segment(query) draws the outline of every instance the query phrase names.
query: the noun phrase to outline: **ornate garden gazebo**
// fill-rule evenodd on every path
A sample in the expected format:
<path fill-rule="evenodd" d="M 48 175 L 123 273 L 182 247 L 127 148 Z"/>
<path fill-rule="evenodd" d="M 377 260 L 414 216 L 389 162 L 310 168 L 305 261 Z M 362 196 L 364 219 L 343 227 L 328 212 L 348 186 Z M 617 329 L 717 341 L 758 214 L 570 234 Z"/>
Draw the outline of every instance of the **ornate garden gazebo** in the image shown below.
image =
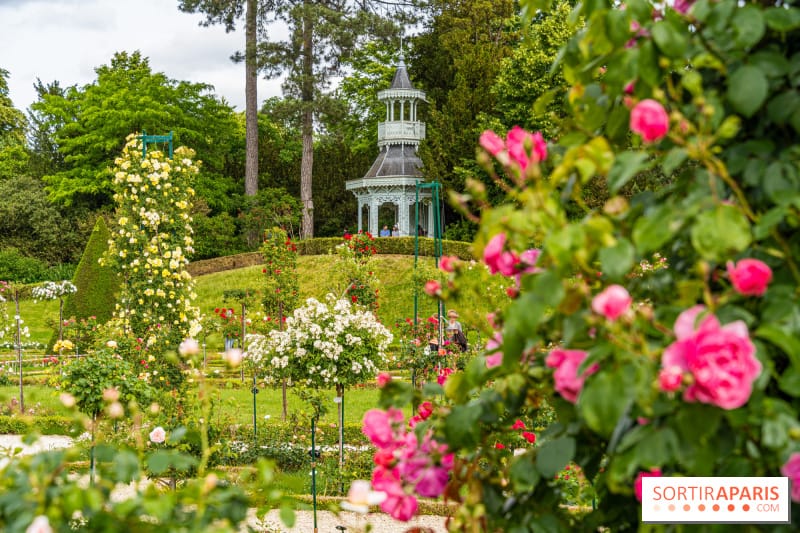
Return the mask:
<path fill-rule="evenodd" d="M 346 190 L 351 190 L 358 199 L 358 230 L 366 229 L 374 235 L 378 235 L 379 229 L 378 213 L 381 206 L 389 203 L 393 206 L 394 222 L 398 227 L 401 235 L 415 235 L 415 204 L 417 200 L 417 183 L 425 182 L 421 172 L 422 163 L 417 154 L 420 141 L 425 138 L 425 123 L 418 120 L 418 105 L 426 101 L 424 92 L 414 88 L 409 78 L 402 53 L 391 86 L 387 89 L 378 92 L 378 99 L 386 104 L 386 120 L 378 124 L 378 146 L 380 151 L 374 163 L 364 177 L 346 181 Z M 430 190 L 424 189 L 419 192 L 419 223 L 427 235 L 434 224 Z M 365 229 L 365 216 L 367 220 Z"/>

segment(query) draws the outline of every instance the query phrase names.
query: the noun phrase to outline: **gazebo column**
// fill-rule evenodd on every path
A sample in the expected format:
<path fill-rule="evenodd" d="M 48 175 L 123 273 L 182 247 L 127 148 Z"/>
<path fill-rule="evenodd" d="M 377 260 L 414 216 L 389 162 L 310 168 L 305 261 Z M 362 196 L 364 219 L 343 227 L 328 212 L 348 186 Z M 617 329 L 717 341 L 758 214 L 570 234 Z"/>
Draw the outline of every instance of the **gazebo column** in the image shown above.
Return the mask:
<path fill-rule="evenodd" d="M 412 204 L 413 206 L 413 198 L 409 198 L 405 193 L 398 203 L 399 215 L 398 227 L 402 236 L 410 235 L 409 226 L 409 209 Z"/>
<path fill-rule="evenodd" d="M 369 227 L 368 231 L 374 236 L 379 235 L 378 220 L 378 216 L 379 204 L 376 198 L 370 198 L 369 209 Z"/>
<path fill-rule="evenodd" d="M 363 226 L 362 225 L 362 214 L 364 203 L 362 198 L 358 196 L 358 222 L 357 231 L 361 231 Z"/>

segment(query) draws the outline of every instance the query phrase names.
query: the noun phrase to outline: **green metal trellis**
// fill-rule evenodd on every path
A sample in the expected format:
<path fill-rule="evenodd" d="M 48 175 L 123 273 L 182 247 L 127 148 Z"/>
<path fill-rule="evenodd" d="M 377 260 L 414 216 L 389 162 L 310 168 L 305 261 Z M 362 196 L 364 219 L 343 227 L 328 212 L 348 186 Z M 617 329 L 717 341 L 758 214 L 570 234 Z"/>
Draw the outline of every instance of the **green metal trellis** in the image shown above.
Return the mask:
<path fill-rule="evenodd" d="M 420 191 L 426 189 L 431 189 L 431 207 L 433 210 L 433 228 L 429 228 L 429 234 L 432 233 L 434 248 L 435 265 L 438 269 L 440 259 L 443 254 L 442 234 L 443 232 L 441 210 L 440 196 L 441 184 L 437 181 L 435 182 L 417 182 L 416 187 L 415 221 L 414 267 L 416 270 L 419 254 L 419 249 L 420 205 L 419 201 Z M 414 323 L 416 326 L 418 319 L 418 292 L 415 288 L 414 297 Z M 443 302 L 439 301 L 439 316 L 443 315 Z"/>
<path fill-rule="evenodd" d="M 147 135 L 145 130 L 142 130 L 142 134 L 139 138 L 143 140 L 142 157 L 146 158 L 147 145 L 155 143 L 167 143 L 169 151 L 169 158 L 173 160 L 173 131 L 171 131 L 166 135 Z"/>

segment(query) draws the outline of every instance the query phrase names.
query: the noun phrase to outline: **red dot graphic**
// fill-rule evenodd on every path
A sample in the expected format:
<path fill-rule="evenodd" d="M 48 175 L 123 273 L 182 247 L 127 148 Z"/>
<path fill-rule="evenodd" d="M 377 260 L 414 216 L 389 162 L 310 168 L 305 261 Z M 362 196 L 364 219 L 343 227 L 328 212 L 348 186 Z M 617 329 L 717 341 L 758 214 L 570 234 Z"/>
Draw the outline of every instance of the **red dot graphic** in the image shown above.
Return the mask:
<path fill-rule="evenodd" d="M 674 504 L 670 504 L 668 507 L 669 511 L 675 511 L 675 506 Z"/>
<path fill-rule="evenodd" d="M 750 506 L 748 504 L 744 504 L 742 508 L 744 512 L 745 511 L 746 512 L 750 510 Z"/>
<path fill-rule="evenodd" d="M 719 511 L 720 507 L 718 504 L 714 504 L 712 508 L 714 512 L 715 511 Z"/>
<path fill-rule="evenodd" d="M 728 507 L 728 511 L 734 511 L 735 507 L 735 505 L 733 504 L 729 504 Z"/>
<path fill-rule="evenodd" d="M 688 512 L 691 508 L 692 507 L 688 504 L 684 504 L 683 509 L 684 511 Z"/>

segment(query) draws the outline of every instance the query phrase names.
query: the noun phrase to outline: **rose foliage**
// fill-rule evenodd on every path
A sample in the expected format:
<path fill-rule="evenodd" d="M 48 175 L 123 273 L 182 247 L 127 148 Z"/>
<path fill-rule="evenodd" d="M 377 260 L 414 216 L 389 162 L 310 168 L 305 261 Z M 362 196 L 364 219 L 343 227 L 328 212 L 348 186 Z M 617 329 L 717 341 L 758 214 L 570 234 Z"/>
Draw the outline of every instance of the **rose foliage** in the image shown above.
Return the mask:
<path fill-rule="evenodd" d="M 607 1 L 577 3 L 575 18 L 586 22 L 565 47 L 558 63 L 570 87 L 560 130 L 544 151 L 536 134 L 483 134 L 478 159 L 509 194 L 504 205 L 488 206 L 478 186 L 469 191 L 481 221 L 476 246 L 498 277 L 519 278 L 519 294 L 494 319 L 492 360 L 479 356 L 463 371 L 449 375 L 443 388 L 423 391 L 433 403 L 433 414 L 414 428 L 419 436 L 429 431 L 456 456 L 446 495 L 459 503 L 450 528 L 472 531 L 619 531 L 639 528 L 640 513 L 634 482 L 644 476 L 790 476 L 800 484 L 800 303 L 797 290 L 800 285 L 800 93 L 800 10 L 792 0 L 760 3 L 725 0 L 681 2 L 677 8 L 642 0 L 631 0 L 622 9 Z M 554 421 L 538 434 L 535 445 L 512 457 L 496 446 L 518 417 L 535 413 L 546 404 L 554 409 Z M 596 508 L 567 509 L 554 477 L 571 462 L 580 467 L 596 493 Z M 414 393 L 393 379 L 382 388 L 381 408 L 409 403 Z M 603 184 L 609 197 L 596 208 L 587 207 L 582 194 L 589 184 Z M 642 274 L 637 268 L 657 251 L 670 266 Z M 533 269 L 515 259 L 531 248 L 541 249 Z M 521 1 L 529 13 L 550 7 L 548 0 Z M 642 190 L 637 177 L 647 172 L 652 190 Z M 792 527 L 751 525 L 753 530 Z"/>

